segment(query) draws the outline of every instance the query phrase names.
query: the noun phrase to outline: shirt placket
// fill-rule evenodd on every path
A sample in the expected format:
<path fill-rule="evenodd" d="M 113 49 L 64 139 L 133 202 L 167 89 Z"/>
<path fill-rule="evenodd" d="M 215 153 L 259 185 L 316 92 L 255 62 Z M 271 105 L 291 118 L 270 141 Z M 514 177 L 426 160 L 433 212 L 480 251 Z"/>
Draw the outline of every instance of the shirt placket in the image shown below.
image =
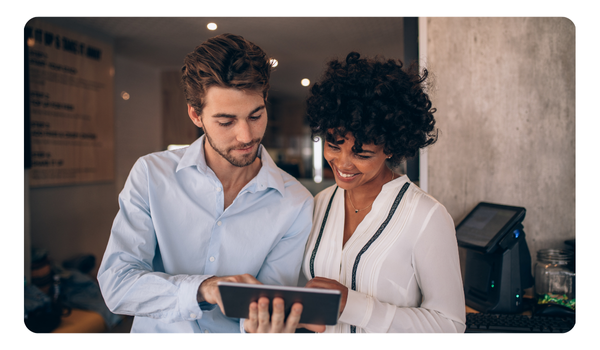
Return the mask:
<path fill-rule="evenodd" d="M 206 266 L 205 271 L 206 274 L 212 274 L 216 275 L 218 272 L 219 253 L 222 236 L 226 231 L 227 211 L 239 202 L 241 197 L 250 191 L 253 181 L 250 181 L 238 194 L 229 207 L 224 210 L 224 195 L 222 185 L 220 181 L 216 181 L 215 188 L 216 192 L 215 211 L 217 213 L 215 222 L 212 227 L 210 243 L 209 244 L 205 265 Z"/>
<path fill-rule="evenodd" d="M 209 243 L 205 264 L 205 274 L 210 275 L 216 275 L 218 271 L 219 248 L 221 244 L 221 238 L 225 228 L 223 222 L 224 210 L 223 212 L 224 200 L 224 196 L 222 186 L 219 181 L 215 181 L 213 191 L 216 191 L 215 198 L 215 217 L 216 219 L 211 230 L 211 237 Z"/>

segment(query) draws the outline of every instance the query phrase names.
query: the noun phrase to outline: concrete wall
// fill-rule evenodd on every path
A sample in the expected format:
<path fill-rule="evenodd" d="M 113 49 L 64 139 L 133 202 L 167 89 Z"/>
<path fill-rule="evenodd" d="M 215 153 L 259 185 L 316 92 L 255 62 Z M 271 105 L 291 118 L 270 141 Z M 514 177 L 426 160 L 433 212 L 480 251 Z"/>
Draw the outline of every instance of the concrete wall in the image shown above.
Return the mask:
<path fill-rule="evenodd" d="M 90 253 L 96 256 L 98 265 L 106 247 L 113 220 L 118 210 L 117 195 L 121 190 L 132 166 L 138 157 L 161 149 L 161 123 L 160 72 L 156 69 L 132 62 L 117 55 L 115 59 L 115 151 L 115 181 L 106 183 L 38 188 L 29 189 L 30 242 L 33 246 L 46 248 L 52 260 L 58 263 L 79 253 Z M 132 98 L 126 101 L 119 97 L 122 91 L 128 92 Z"/>
<path fill-rule="evenodd" d="M 575 238 L 575 26 L 567 18 L 427 18 L 427 66 L 435 76 L 433 102 L 438 111 L 435 115 L 441 132 L 438 143 L 428 150 L 429 192 L 446 207 L 457 224 L 480 202 L 485 201 L 525 207 L 527 211 L 524 228 L 534 264 L 536 251 L 545 248 L 563 248 L 565 240 Z"/>

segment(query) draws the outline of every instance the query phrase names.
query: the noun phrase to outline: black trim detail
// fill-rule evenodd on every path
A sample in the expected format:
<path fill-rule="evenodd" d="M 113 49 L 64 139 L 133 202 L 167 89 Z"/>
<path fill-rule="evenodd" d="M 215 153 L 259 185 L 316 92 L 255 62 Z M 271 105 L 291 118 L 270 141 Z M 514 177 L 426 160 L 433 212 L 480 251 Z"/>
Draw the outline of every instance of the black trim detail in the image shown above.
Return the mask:
<path fill-rule="evenodd" d="M 381 234 L 393 216 L 404 194 L 408 188 L 411 183 L 407 182 L 403 186 L 396 197 L 394 202 L 386 219 L 372 237 L 361 250 L 357 256 L 355 262 L 353 266 L 352 277 L 352 284 L 351 289 L 356 291 L 356 274 L 360 259 L 363 253 L 367 251 L 370 246 Z M 351 325 L 351 333 L 356 333 L 356 326 Z"/>
<path fill-rule="evenodd" d="M 338 186 L 336 186 L 327 207 L 324 217 L 316 243 L 311 256 L 310 263 L 310 269 L 311 277 L 313 278 L 315 277 L 314 272 L 314 261 L 320 242 L 328 216 L 333 199 L 335 196 Z"/>

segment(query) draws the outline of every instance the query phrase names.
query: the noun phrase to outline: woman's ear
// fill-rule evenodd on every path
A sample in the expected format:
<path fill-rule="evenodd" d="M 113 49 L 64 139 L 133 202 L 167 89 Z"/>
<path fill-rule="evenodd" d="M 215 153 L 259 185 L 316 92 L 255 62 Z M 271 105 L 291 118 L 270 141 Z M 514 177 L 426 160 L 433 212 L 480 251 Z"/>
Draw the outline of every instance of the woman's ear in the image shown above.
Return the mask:
<path fill-rule="evenodd" d="M 200 117 L 196 112 L 196 110 L 192 106 L 188 104 L 188 114 L 193 123 L 198 127 L 201 128 L 203 127 L 202 121 Z"/>

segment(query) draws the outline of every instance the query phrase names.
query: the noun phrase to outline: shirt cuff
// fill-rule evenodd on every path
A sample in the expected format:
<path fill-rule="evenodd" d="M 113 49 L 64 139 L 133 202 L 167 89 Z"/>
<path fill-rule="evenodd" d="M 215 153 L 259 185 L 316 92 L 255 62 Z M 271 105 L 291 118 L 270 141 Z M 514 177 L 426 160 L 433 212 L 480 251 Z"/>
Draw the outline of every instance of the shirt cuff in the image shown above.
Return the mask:
<path fill-rule="evenodd" d="M 180 312 L 184 320 L 193 321 L 202 318 L 203 310 L 208 311 L 214 309 L 215 305 L 211 306 L 213 304 L 203 303 L 207 305 L 201 308 L 202 303 L 198 303 L 197 298 L 198 289 L 201 283 L 213 275 L 190 275 L 181 283 L 180 290 Z"/>
<path fill-rule="evenodd" d="M 354 325 L 361 328 L 365 328 L 366 324 L 367 324 L 373 309 L 373 300 L 368 295 L 348 289 L 348 295 L 345 307 L 339 318 L 339 321 L 347 324 Z"/>

